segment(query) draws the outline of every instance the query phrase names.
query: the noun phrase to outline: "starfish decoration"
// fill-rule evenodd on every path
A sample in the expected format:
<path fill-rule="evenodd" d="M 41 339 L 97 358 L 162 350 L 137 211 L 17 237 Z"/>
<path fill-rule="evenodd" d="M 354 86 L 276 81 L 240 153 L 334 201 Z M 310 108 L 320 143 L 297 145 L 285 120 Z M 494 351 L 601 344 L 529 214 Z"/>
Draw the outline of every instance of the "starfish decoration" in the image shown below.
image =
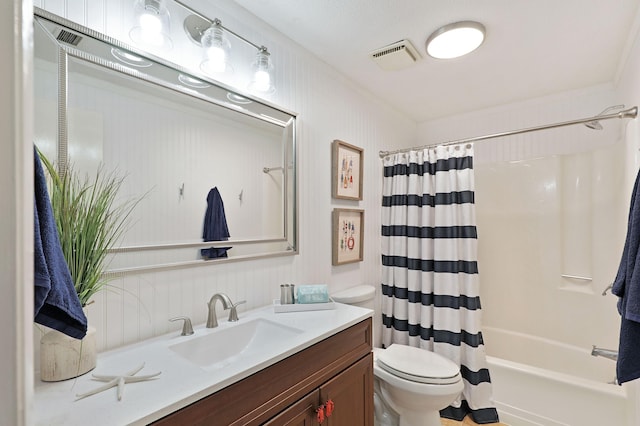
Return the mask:
<path fill-rule="evenodd" d="M 99 381 L 107 382 L 107 383 L 91 391 L 80 394 L 76 394 L 76 401 L 98 393 L 111 388 L 117 386 L 117 397 L 119 402 L 122 398 L 125 383 L 133 383 L 152 379 L 160 375 L 161 372 L 149 375 L 139 376 L 134 375 L 144 368 L 144 363 L 137 368 L 123 375 L 117 376 L 106 376 L 93 374 L 92 378 Z"/>

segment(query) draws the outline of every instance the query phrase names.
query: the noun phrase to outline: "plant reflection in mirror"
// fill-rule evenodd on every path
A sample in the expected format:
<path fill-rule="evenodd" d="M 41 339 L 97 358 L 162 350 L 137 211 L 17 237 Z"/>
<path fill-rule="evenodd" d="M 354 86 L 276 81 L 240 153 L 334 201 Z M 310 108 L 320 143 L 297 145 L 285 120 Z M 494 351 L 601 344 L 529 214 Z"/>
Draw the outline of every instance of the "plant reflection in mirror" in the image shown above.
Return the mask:
<path fill-rule="evenodd" d="M 86 175 L 82 177 L 70 167 L 63 173 L 59 173 L 55 166 L 38 150 L 39 155 L 50 177 L 50 199 L 63 253 L 69 267 L 76 291 L 83 307 L 87 305 L 95 293 L 100 291 L 109 281 L 102 275 L 107 266 L 107 256 L 109 251 L 128 228 L 131 212 L 146 195 L 121 202 L 116 198 L 124 180 L 113 171 L 108 172 L 101 165 L 93 177 Z"/>

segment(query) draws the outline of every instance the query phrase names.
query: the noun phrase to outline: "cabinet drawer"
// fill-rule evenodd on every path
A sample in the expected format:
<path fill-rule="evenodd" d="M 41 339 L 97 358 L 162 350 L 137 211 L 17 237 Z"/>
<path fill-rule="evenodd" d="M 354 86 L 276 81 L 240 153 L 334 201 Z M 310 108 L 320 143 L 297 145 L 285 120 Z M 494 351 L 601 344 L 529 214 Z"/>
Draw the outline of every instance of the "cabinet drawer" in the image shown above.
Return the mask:
<path fill-rule="evenodd" d="M 303 398 L 290 407 L 286 409 L 275 417 L 264 424 L 264 426 L 317 426 L 316 414 L 316 410 L 319 404 L 319 391 L 314 391 Z"/>

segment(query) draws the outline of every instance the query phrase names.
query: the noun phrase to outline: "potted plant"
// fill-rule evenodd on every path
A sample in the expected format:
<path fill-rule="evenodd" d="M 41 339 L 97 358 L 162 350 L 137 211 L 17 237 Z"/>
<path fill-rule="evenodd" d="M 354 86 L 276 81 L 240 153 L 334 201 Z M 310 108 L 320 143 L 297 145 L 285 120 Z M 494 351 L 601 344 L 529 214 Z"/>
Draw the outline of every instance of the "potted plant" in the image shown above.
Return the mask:
<path fill-rule="evenodd" d="M 83 308 L 92 302 L 92 297 L 106 286 L 109 280 L 103 275 L 107 266 L 109 250 L 114 246 L 127 228 L 131 212 L 142 198 L 119 202 L 117 196 L 124 179 L 113 172 L 108 172 L 101 166 L 91 178 L 87 175 L 82 177 L 71 168 L 62 173 L 38 150 L 41 160 L 50 177 L 50 199 L 64 257 L 69 268 L 76 292 Z M 95 340 L 95 328 L 89 327 L 86 337 L 80 341 L 68 337 L 54 330 L 47 333 L 41 338 L 41 379 L 47 381 L 56 381 L 76 377 L 89 371 L 95 367 L 97 354 Z"/>

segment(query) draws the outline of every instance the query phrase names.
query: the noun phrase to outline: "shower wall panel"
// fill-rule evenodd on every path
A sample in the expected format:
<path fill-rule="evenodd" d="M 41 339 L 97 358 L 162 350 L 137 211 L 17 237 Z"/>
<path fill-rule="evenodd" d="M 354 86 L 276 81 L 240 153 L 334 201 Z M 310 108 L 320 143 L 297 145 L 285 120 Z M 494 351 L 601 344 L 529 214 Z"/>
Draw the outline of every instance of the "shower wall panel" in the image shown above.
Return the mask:
<path fill-rule="evenodd" d="M 620 143 L 589 152 L 552 156 L 529 160 L 481 164 L 476 169 L 476 199 L 479 240 L 479 264 L 485 325 L 548 339 L 588 349 L 594 344 L 606 347 L 616 347 L 619 317 L 615 308 L 616 297 L 602 296 L 602 292 L 615 276 L 625 229 L 625 214 L 622 210 L 624 169 L 614 166 L 623 159 L 624 145 Z"/>

